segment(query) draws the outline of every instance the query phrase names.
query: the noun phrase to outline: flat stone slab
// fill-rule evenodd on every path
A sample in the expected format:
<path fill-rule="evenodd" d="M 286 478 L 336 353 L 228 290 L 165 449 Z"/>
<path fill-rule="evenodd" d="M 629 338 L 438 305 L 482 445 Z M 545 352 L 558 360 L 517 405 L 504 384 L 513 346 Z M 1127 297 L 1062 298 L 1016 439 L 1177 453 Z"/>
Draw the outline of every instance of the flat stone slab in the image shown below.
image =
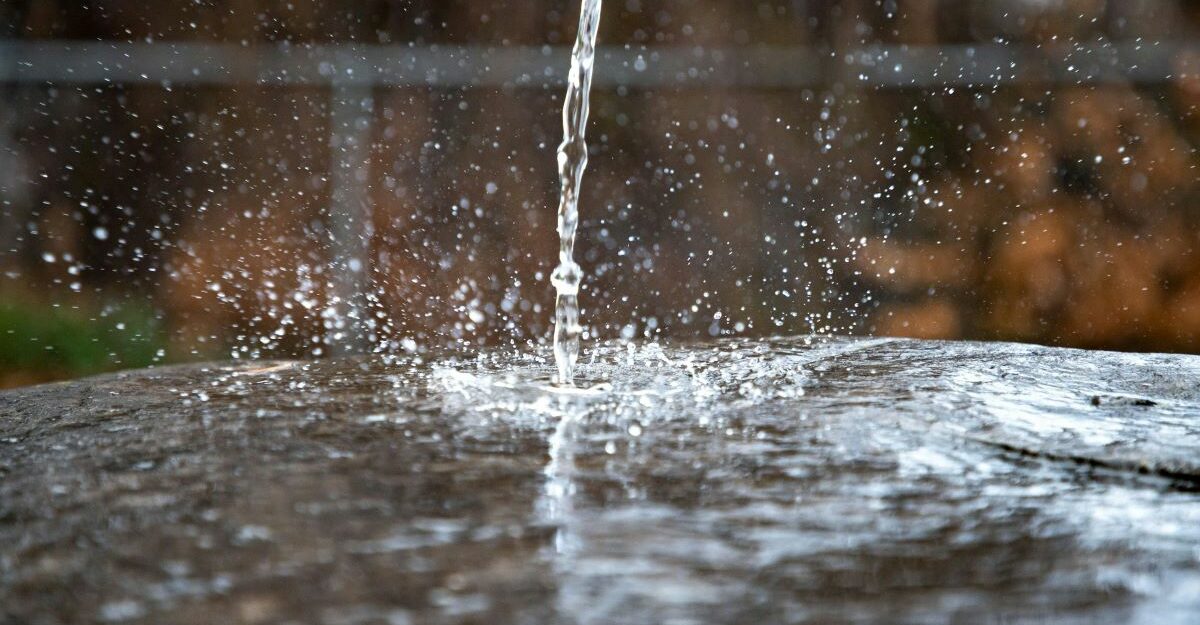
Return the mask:
<path fill-rule="evenodd" d="M 667 346 L 604 346 L 585 353 L 582 371 L 594 386 L 571 392 L 548 387 L 552 365 L 537 355 L 502 353 L 412 358 L 190 365 L 124 373 L 0 393 L 0 623 L 800 623 L 1200 623 L 1200 357 L 1096 352 L 1009 344 L 806 337 Z"/>

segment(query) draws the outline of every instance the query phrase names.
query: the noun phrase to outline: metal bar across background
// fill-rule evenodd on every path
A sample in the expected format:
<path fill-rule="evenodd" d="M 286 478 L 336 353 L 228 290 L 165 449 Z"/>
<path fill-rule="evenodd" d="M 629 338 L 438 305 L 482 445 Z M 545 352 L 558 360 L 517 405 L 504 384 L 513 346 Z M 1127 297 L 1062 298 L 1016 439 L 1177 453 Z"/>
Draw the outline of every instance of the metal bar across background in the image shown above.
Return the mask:
<path fill-rule="evenodd" d="M 325 46 L 252 46 L 174 42 L 140 43 L 0 40 L 0 82 L 77 84 L 138 83 L 209 85 L 332 85 L 466 87 L 543 87 L 564 83 L 570 54 L 566 47 L 494 47 L 329 45 Z M 602 47 L 597 52 L 596 87 L 690 87 L 737 86 L 772 88 L 814 87 L 847 77 L 868 86 L 922 88 L 960 86 L 986 87 L 1022 82 L 1089 83 L 1118 81 L 1161 82 L 1176 77 L 1181 55 L 1200 53 L 1200 42 L 1124 43 L 1030 47 L 998 44 L 917 47 L 885 46 L 827 53 L 808 47 L 753 48 L 655 47 L 640 49 Z"/>

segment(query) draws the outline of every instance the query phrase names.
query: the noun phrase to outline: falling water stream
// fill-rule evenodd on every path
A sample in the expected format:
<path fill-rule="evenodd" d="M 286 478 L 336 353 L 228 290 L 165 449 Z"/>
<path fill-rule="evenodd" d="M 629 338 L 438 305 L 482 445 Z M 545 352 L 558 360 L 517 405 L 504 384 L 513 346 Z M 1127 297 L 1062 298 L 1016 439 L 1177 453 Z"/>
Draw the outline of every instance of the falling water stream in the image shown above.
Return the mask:
<path fill-rule="evenodd" d="M 558 150 L 557 159 L 561 182 L 561 191 L 558 212 L 558 230 L 560 245 L 558 264 L 552 275 L 552 282 L 556 290 L 555 327 L 553 345 L 557 370 L 556 384 L 572 385 L 574 381 L 574 369 L 579 350 L 580 327 L 578 304 L 578 292 L 582 276 L 582 269 L 573 259 L 575 236 L 578 223 L 579 193 L 588 158 L 585 137 L 597 34 L 603 0 L 583 0 L 577 39 L 573 51 L 563 111 L 564 138 Z"/>

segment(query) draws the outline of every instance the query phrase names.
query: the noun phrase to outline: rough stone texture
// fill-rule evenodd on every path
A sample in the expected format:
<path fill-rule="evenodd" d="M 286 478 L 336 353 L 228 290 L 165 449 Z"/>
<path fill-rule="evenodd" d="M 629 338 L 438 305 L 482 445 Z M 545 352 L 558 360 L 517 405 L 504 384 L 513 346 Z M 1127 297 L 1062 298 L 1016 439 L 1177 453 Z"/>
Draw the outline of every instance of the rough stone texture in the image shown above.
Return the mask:
<path fill-rule="evenodd" d="M 194 365 L 130 372 L 0 393 L 0 623 L 634 623 L 941 622 L 1200 623 L 1200 357 L 1104 353 L 1003 344 L 804 338 L 670 347 L 603 347 L 584 355 L 583 374 L 610 386 L 571 393 L 547 388 L 550 364 L 530 355 Z"/>

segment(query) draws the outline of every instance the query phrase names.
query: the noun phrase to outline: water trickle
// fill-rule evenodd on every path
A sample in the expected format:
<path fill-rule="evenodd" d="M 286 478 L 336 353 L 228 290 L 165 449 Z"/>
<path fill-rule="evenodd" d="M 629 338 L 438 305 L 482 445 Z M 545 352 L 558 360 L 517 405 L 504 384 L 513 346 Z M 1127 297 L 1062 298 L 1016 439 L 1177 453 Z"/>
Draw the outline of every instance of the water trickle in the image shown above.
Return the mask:
<path fill-rule="evenodd" d="M 556 384 L 573 385 L 575 364 L 578 356 L 581 327 L 579 322 L 578 293 L 583 271 L 573 258 L 575 236 L 578 223 L 579 192 L 588 157 L 585 133 L 589 110 L 589 99 L 594 63 L 595 46 L 602 5 L 602 0 L 583 0 L 577 38 L 573 51 L 563 111 L 564 139 L 558 149 L 557 159 L 561 182 L 561 190 L 558 211 L 558 231 L 560 239 L 559 262 L 551 277 L 556 292 L 555 325 L 553 344 L 557 371 Z"/>

